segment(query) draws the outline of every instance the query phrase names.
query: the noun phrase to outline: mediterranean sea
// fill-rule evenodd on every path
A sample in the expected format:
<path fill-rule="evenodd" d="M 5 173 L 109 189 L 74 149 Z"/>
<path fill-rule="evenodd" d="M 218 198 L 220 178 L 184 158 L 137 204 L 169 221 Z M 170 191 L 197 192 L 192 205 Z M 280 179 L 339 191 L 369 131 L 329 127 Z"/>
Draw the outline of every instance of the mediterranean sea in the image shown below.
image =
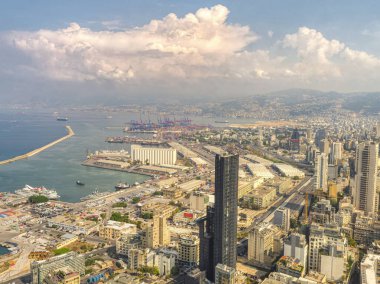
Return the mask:
<path fill-rule="evenodd" d="M 148 176 L 82 166 L 81 164 L 86 158 L 88 152 L 93 152 L 97 150 L 119 150 L 124 149 L 129 151 L 130 146 L 126 144 L 112 144 L 104 142 L 107 136 L 124 136 L 122 129 L 128 121 L 139 119 L 139 113 L 96 111 L 67 110 L 59 113 L 54 113 L 54 110 L 8 110 L 0 109 L 0 161 L 16 156 L 21 155 L 47 144 L 67 134 L 65 126 L 70 125 L 75 135 L 34 156 L 8 164 L 0 165 L 0 192 L 13 192 L 27 184 L 33 186 L 44 186 L 51 189 L 55 189 L 61 197 L 61 201 L 76 202 L 96 190 L 101 191 L 115 191 L 114 186 L 120 182 L 132 184 L 136 182 L 141 182 L 149 178 Z M 204 125 L 213 125 L 216 118 L 192 117 L 194 123 Z M 69 121 L 56 121 L 57 116 L 68 117 Z M 76 185 L 77 180 L 84 182 L 85 186 Z M 235 119 L 234 123 L 251 121 Z M 216 126 L 224 126 L 216 123 Z"/>
<path fill-rule="evenodd" d="M 118 113 L 107 119 L 108 113 L 86 112 L 67 112 L 58 114 L 69 118 L 68 122 L 57 121 L 53 112 L 33 111 L 28 110 L 22 111 L 15 110 L 9 111 L 0 110 L 0 161 L 16 156 L 21 155 L 47 144 L 67 134 L 65 125 L 70 125 L 75 133 L 74 136 L 38 154 L 27 159 L 4 165 L 0 165 L 0 192 L 12 192 L 28 184 L 32 186 L 44 186 L 51 189 L 56 189 L 62 201 L 75 202 L 96 190 L 100 191 L 115 191 L 114 186 L 120 182 L 126 182 L 130 184 L 146 180 L 148 176 L 82 166 L 81 163 L 86 159 L 87 153 L 105 149 L 112 150 L 124 149 L 128 150 L 128 144 L 111 144 L 104 142 L 107 136 L 120 136 L 124 135 L 121 127 L 136 114 L 129 115 Z M 85 186 L 76 185 L 77 180 L 84 182 Z M 119 127 L 110 129 L 106 127 Z"/>

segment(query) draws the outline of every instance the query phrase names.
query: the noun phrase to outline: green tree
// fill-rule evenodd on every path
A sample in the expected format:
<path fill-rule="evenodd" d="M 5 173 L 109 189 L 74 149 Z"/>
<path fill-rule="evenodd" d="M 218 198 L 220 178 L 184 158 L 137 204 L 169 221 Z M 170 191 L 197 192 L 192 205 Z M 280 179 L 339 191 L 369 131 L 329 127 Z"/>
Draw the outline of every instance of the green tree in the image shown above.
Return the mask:
<path fill-rule="evenodd" d="M 290 227 L 293 229 L 298 227 L 298 220 L 293 218 L 291 218 L 290 221 Z"/>
<path fill-rule="evenodd" d="M 28 198 L 29 203 L 35 204 L 42 203 L 49 201 L 49 200 L 46 196 L 40 195 L 33 195 Z"/>
<path fill-rule="evenodd" d="M 140 272 L 144 273 L 148 273 L 152 275 L 159 275 L 159 271 L 158 267 L 151 267 L 147 266 L 143 266 L 140 269 L 139 268 Z"/>
<path fill-rule="evenodd" d="M 125 202 L 116 202 L 118 203 L 114 203 L 112 206 L 112 208 L 121 208 L 119 207 L 123 208 L 127 207 L 128 204 Z"/>
<path fill-rule="evenodd" d="M 94 264 L 95 264 L 95 259 L 89 258 L 90 259 L 86 259 L 85 262 L 85 266 L 90 266 Z"/>
<path fill-rule="evenodd" d="M 123 215 L 119 212 L 112 212 L 110 219 L 111 220 L 120 222 L 124 222 L 128 223 L 130 221 L 129 219 L 129 215 L 127 214 Z"/>
<path fill-rule="evenodd" d="M 70 249 L 69 248 L 63 247 L 64 248 L 57 249 L 53 251 L 54 255 L 60 255 L 70 252 Z"/>
<path fill-rule="evenodd" d="M 142 213 L 141 217 L 144 219 L 152 219 L 153 217 L 153 213 L 149 212 L 144 212 L 146 213 Z"/>
<path fill-rule="evenodd" d="M 141 200 L 140 197 L 133 197 L 132 199 L 132 203 L 135 204 L 136 204 Z"/>
<path fill-rule="evenodd" d="M 354 247 L 358 246 L 357 245 L 356 241 L 351 237 L 348 237 L 348 242 L 349 246 Z"/>

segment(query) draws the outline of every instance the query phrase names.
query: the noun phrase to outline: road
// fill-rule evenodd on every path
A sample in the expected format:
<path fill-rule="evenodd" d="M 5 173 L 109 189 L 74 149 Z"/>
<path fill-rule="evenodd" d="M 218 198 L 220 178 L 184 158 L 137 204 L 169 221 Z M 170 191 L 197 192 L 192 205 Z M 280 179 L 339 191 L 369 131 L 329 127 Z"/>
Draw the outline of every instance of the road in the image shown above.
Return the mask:
<path fill-rule="evenodd" d="M 19 241 L 18 244 L 21 250 L 21 253 L 19 257 L 16 262 L 16 264 L 7 271 L 0 275 L 0 283 L 4 283 L 8 279 L 22 276 L 29 272 L 30 266 L 30 261 L 28 257 L 30 253 L 33 249 L 33 246 L 29 243 L 25 241 Z"/>
<path fill-rule="evenodd" d="M 265 213 L 264 213 L 253 222 L 251 226 L 248 227 L 243 231 L 247 233 L 249 232 L 258 224 L 264 221 L 268 222 L 273 218 L 274 212 L 276 209 L 287 204 L 295 195 L 303 190 L 303 189 L 308 187 L 311 181 L 311 177 L 307 176 L 287 195 L 288 197 L 284 196 L 280 198 L 277 202 L 267 209 Z"/>

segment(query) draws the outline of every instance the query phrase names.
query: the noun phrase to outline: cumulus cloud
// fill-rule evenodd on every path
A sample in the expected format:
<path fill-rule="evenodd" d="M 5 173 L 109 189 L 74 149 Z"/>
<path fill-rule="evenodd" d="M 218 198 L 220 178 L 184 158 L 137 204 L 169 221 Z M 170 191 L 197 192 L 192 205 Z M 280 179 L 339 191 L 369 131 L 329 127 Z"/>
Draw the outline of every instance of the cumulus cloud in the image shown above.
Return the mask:
<path fill-rule="evenodd" d="M 67 80 L 85 80 L 110 79 L 125 81 L 133 78 L 178 77 L 186 77 L 213 76 L 217 67 L 225 63 L 228 58 L 243 50 L 248 45 L 256 40 L 257 36 L 246 26 L 232 25 L 226 22 L 229 12 L 227 8 L 221 5 L 210 8 L 201 8 L 195 14 L 190 13 L 180 19 L 174 14 L 170 14 L 161 20 L 153 20 L 147 25 L 121 31 L 94 31 L 80 26 L 76 23 L 72 23 L 66 28 L 58 30 L 41 30 L 34 32 L 13 32 L 9 37 L 15 47 L 30 55 L 43 74 L 56 79 Z"/>
<path fill-rule="evenodd" d="M 349 79 L 352 73 L 357 73 L 358 70 L 363 71 L 369 68 L 380 68 L 380 59 L 363 51 L 354 50 L 348 47 L 343 43 L 334 39 L 329 40 L 319 31 L 305 27 L 300 27 L 296 33 L 286 35 L 282 41 L 284 48 L 291 48 L 295 50 L 298 58 L 291 68 L 293 74 L 297 74 L 304 77 L 312 78 L 317 76 L 326 79 L 331 79 L 331 77 L 339 77 Z"/>
<path fill-rule="evenodd" d="M 144 82 L 151 80 L 170 82 L 178 80 L 201 80 L 209 78 L 225 80 L 244 80 L 253 84 L 263 82 L 272 88 L 277 83 L 283 87 L 319 87 L 321 80 L 326 82 L 326 87 L 330 83 L 356 80 L 371 81 L 380 70 L 380 59 L 363 51 L 352 49 L 339 40 L 326 38 L 320 31 L 306 27 L 300 27 L 295 33 L 287 34 L 278 43 L 265 49 L 257 49 L 254 44 L 260 37 L 248 27 L 227 22 L 229 11 L 225 6 L 217 5 L 210 8 L 202 8 L 195 12 L 180 17 L 172 13 L 161 19 L 152 21 L 143 26 L 125 29 L 113 29 L 120 21 L 104 21 L 105 30 L 93 30 L 72 22 L 67 28 L 55 30 L 40 30 L 32 32 L 15 31 L 8 34 L 6 38 L 9 45 L 21 51 L 32 60 L 28 70 L 41 76 L 64 81 L 100 81 L 105 80 L 124 84 Z M 268 38 L 274 36 L 274 31 L 267 31 Z"/>

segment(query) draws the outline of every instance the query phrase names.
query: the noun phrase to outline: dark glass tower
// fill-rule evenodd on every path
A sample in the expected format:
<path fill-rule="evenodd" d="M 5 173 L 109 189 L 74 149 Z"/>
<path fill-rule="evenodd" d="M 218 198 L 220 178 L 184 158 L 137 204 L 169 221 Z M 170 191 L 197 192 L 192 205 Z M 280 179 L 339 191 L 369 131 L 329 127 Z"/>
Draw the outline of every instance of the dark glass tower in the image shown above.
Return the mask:
<path fill-rule="evenodd" d="M 238 188 L 239 155 L 216 155 L 215 162 L 215 213 L 214 218 L 215 222 L 214 263 L 216 265 L 220 263 L 228 266 L 232 268 L 236 268 L 236 254 L 237 232 L 237 224 Z"/>
<path fill-rule="evenodd" d="M 207 214 L 204 218 L 198 219 L 199 230 L 200 248 L 200 264 L 199 266 L 201 271 L 206 271 L 206 278 L 210 280 L 210 281 L 214 281 L 215 269 L 216 264 L 214 264 L 214 256 L 213 258 L 214 252 L 214 206 L 207 206 Z"/>
<path fill-rule="evenodd" d="M 215 203 L 213 207 L 208 207 L 207 212 L 207 216 L 198 221 L 200 232 L 200 268 L 206 271 L 206 276 L 210 281 L 214 281 L 215 271 L 215 266 L 220 263 L 228 266 L 232 268 L 236 268 L 237 221 L 238 185 L 239 155 L 216 155 L 215 160 Z"/>

